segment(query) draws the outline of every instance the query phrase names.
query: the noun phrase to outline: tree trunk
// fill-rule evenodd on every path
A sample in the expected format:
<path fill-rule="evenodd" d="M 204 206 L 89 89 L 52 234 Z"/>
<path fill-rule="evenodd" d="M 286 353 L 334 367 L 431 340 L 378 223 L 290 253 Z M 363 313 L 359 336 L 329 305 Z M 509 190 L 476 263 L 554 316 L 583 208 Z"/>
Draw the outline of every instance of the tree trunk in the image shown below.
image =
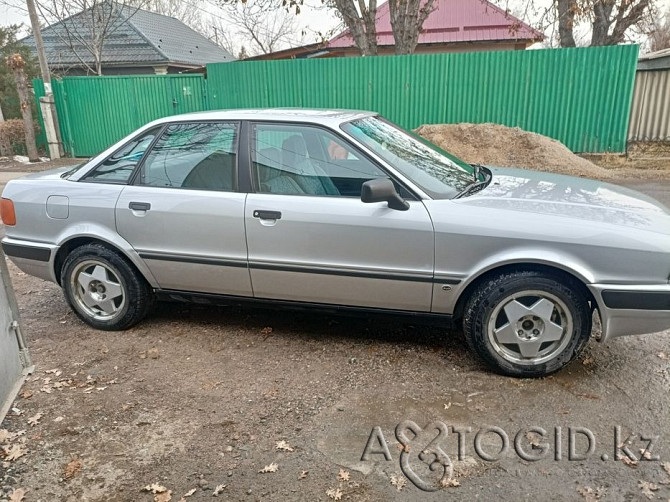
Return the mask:
<path fill-rule="evenodd" d="M 370 0 L 367 7 L 364 0 L 358 0 L 358 7 L 360 10 L 360 14 L 353 0 L 334 0 L 335 5 L 351 34 L 357 47 L 363 56 L 372 55 L 377 55 L 377 49 L 376 28 L 375 24 L 376 16 L 376 0 Z"/>
<path fill-rule="evenodd" d="M 611 23 L 612 23 L 611 16 L 614 5 L 615 4 L 608 0 L 599 0 L 593 6 L 593 14 L 592 31 L 591 46 L 595 46 L 612 45 L 609 41 L 608 33 Z"/>
<path fill-rule="evenodd" d="M 575 47 L 576 45 L 573 32 L 576 14 L 574 0 L 556 0 L 556 5 L 558 13 L 558 19 L 559 41 L 561 47 Z"/>
<path fill-rule="evenodd" d="M 34 126 L 31 107 L 31 96 L 28 90 L 27 79 L 24 71 L 25 63 L 20 54 L 15 54 L 7 58 L 7 65 L 13 72 L 19 98 L 19 101 L 24 123 L 26 151 L 30 162 L 40 162 L 36 146 Z"/>
<path fill-rule="evenodd" d="M 421 0 L 389 0 L 390 19 L 394 35 L 395 45 L 395 55 L 402 55 L 414 53 L 423 24 L 433 10 L 434 0 L 427 0 L 422 8 L 421 5 Z"/>

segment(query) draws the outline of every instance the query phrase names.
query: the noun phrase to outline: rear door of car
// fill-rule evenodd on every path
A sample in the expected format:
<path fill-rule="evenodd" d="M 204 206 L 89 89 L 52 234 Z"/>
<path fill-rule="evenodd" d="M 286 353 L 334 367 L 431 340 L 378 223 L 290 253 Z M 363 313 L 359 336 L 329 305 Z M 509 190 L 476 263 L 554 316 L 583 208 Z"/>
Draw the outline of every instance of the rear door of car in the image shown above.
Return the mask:
<path fill-rule="evenodd" d="M 238 147 L 241 125 L 237 122 L 208 121 L 173 123 L 166 126 L 143 157 L 131 183 L 123 189 L 116 206 L 117 230 L 130 243 L 147 265 L 161 289 L 247 296 L 252 296 L 251 284 L 247 265 L 247 250 L 244 227 L 244 209 L 246 194 L 237 190 Z"/>
<path fill-rule="evenodd" d="M 336 132 L 317 125 L 259 122 L 248 125 L 252 191 L 247 198 L 245 217 L 250 270 L 255 297 L 340 305 L 414 311 L 429 311 L 431 307 L 434 258 L 434 239 L 432 222 L 422 201 L 405 191 L 410 208 L 405 211 L 391 210 L 386 203 L 363 203 L 360 198 L 361 184 L 367 180 L 390 177 L 383 169 Z"/>

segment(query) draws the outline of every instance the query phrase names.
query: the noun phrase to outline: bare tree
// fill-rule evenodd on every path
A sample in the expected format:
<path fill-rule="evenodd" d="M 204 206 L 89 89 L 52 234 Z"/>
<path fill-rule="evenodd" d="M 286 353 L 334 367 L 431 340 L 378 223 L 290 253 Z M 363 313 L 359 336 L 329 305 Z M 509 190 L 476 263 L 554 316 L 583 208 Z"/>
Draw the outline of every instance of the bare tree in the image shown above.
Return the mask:
<path fill-rule="evenodd" d="M 376 25 L 378 0 L 325 0 L 325 4 L 335 9 L 347 28 L 361 54 L 365 56 L 378 54 L 378 47 Z M 396 54 L 410 54 L 414 52 L 424 23 L 434 8 L 434 0 L 388 0 L 392 28 L 394 36 Z M 297 13 L 303 0 L 283 0 L 289 8 L 295 8 Z"/>
<path fill-rule="evenodd" d="M 649 22 L 644 25 L 641 32 L 646 35 L 648 39 L 648 47 L 651 52 L 658 51 L 663 49 L 670 48 L 670 7 L 664 14 L 658 14 L 650 16 Z"/>
<path fill-rule="evenodd" d="M 107 0 L 40 0 L 37 5 L 43 18 L 49 23 L 57 23 L 52 26 L 52 31 L 74 56 L 80 64 L 90 72 L 98 75 L 102 74 L 103 51 L 109 38 L 126 23 L 129 18 L 137 11 L 139 7 L 132 7 L 126 4 Z"/>
<path fill-rule="evenodd" d="M 546 2 L 539 0 L 530 0 L 524 4 L 524 9 L 516 15 L 549 36 L 548 40 L 549 46 L 555 41 L 558 46 L 562 47 L 615 45 L 629 41 L 634 32 L 640 32 L 642 26 L 647 23 L 654 11 L 656 0 L 553 0 Z M 510 11 L 510 0 L 502 0 L 503 7 Z"/>
<path fill-rule="evenodd" d="M 16 53 L 6 58 L 6 64 L 13 72 L 19 98 L 19 102 L 24 124 L 26 150 L 30 162 L 39 162 L 39 158 L 36 146 L 34 125 L 31 106 L 32 98 L 28 90 L 27 78 L 24 69 L 26 65 L 21 54 Z"/>
<path fill-rule="evenodd" d="M 231 34 L 230 26 L 219 17 L 212 17 L 210 23 L 203 23 L 203 34 L 209 38 L 213 42 L 224 49 L 231 54 L 235 54 L 238 50 L 238 46 L 237 41 Z"/>
<path fill-rule="evenodd" d="M 199 0 L 191 0 L 187 2 L 180 0 L 125 0 L 127 5 L 150 11 L 158 14 L 175 18 L 182 22 L 194 30 L 202 33 L 205 28 L 205 23 L 203 14 L 207 11 Z"/>
<path fill-rule="evenodd" d="M 253 54 L 267 54 L 283 48 L 299 45 L 302 37 L 295 17 L 274 0 L 248 0 L 241 2 L 226 2 L 222 4 L 224 16 L 242 42 L 248 42 L 248 53 Z M 216 36 L 223 36 L 221 32 Z"/>
<path fill-rule="evenodd" d="M 395 53 L 399 55 L 413 53 L 418 42 L 418 38 L 423 24 L 434 9 L 434 0 L 428 0 L 422 5 L 421 0 L 389 0 L 390 18 L 395 40 Z"/>
<path fill-rule="evenodd" d="M 365 0 L 331 0 L 334 7 L 338 12 L 348 29 L 356 45 L 363 56 L 372 55 L 376 55 L 378 50 L 376 27 L 377 0 L 367 0 L 367 5 Z"/>

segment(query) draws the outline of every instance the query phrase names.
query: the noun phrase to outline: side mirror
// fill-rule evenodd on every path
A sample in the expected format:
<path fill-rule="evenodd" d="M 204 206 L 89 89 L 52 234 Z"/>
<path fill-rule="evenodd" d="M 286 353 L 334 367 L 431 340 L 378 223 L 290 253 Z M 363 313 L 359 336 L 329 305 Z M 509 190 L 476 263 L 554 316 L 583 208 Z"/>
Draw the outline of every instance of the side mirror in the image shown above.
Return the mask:
<path fill-rule="evenodd" d="M 375 179 L 363 182 L 361 189 L 361 199 L 363 203 L 387 202 L 389 208 L 404 211 L 410 208 L 409 203 L 402 198 L 398 193 L 392 181 L 388 179 Z"/>

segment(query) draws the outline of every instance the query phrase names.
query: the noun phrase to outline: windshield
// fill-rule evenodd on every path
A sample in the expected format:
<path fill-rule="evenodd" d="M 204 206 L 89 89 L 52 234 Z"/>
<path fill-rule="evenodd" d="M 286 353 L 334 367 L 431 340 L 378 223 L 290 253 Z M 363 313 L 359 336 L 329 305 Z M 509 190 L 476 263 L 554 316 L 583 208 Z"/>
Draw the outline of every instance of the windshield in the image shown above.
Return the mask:
<path fill-rule="evenodd" d="M 407 132 L 379 117 L 373 116 L 345 123 L 341 127 L 344 131 L 362 143 L 421 188 L 430 196 L 437 199 L 452 198 L 459 194 L 475 181 L 473 167 L 418 136 Z"/>

